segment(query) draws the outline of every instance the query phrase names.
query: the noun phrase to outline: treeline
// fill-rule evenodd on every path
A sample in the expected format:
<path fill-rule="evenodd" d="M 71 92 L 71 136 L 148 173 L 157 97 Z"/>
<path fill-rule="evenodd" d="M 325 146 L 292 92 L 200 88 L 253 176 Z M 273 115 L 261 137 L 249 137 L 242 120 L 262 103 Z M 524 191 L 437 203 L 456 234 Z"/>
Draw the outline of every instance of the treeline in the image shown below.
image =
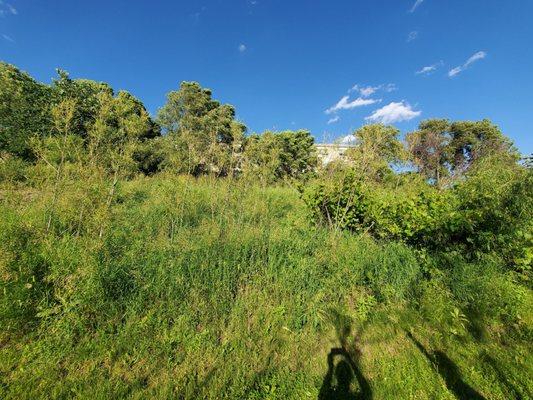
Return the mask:
<path fill-rule="evenodd" d="M 4 163 L 9 156 L 28 162 L 37 162 L 47 149 L 64 147 L 63 151 L 71 157 L 75 153 L 94 158 L 97 151 L 115 159 L 113 170 L 118 167 L 116 157 L 121 158 L 122 168 L 129 173 L 153 174 L 163 170 L 194 175 L 211 174 L 218 176 L 252 176 L 266 183 L 287 179 L 305 179 L 317 175 L 319 165 L 312 135 L 306 130 L 261 133 L 248 135 L 246 126 L 236 119 L 234 107 L 214 100 L 211 91 L 194 82 L 182 82 L 178 90 L 169 92 L 166 103 L 153 119 L 139 100 L 126 91 L 115 92 L 108 84 L 84 79 L 71 79 L 66 71 L 58 70 L 58 75 L 49 86 L 39 82 L 10 64 L 0 63 L 0 154 Z M 518 152 L 498 128 L 488 120 L 451 122 L 443 119 L 422 121 L 418 130 L 407 135 L 405 143 L 401 142 L 397 128 L 377 124 L 365 126 L 354 133 L 357 146 L 349 151 L 345 159 L 327 166 L 326 170 L 350 167 L 360 175 L 383 180 L 388 175 L 400 175 L 408 171 L 418 173 L 437 187 L 443 187 L 462 177 L 474 162 L 490 154 L 502 154 L 512 162 L 518 160 Z M 100 160 L 106 168 L 110 161 Z"/>
<path fill-rule="evenodd" d="M 246 135 L 247 127 L 235 118 L 235 109 L 230 105 L 222 104 L 212 98 L 211 90 L 202 88 L 197 82 L 182 82 L 179 89 L 168 93 L 167 102 L 159 111 L 156 120 L 152 119 L 141 102 L 127 91 L 115 92 L 108 84 L 84 79 L 71 79 L 67 72 L 60 70 L 51 85 L 42 84 L 12 65 L 0 62 L 0 153 L 5 176 L 7 159 L 21 167 L 21 162 L 50 161 L 59 157 L 60 161 L 97 162 L 99 166 L 113 173 L 133 174 L 137 173 L 150 174 L 165 170 L 195 175 L 210 174 L 218 176 L 252 176 L 266 183 L 285 178 L 299 178 L 315 169 L 317 161 L 313 146 L 314 140 L 308 131 L 265 132 L 261 135 Z"/>

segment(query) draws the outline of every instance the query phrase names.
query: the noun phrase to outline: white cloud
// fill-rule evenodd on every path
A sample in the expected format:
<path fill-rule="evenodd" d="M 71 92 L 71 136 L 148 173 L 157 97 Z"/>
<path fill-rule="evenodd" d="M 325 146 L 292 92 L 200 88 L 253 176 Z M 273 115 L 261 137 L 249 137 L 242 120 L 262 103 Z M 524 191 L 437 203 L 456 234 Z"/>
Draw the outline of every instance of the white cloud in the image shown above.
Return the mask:
<path fill-rule="evenodd" d="M 412 13 L 422 4 L 424 0 L 415 0 L 415 1 L 409 12 Z"/>
<path fill-rule="evenodd" d="M 487 54 L 483 51 L 479 51 L 470 57 L 464 65 L 465 68 L 469 66 L 473 63 L 477 61 L 485 58 Z"/>
<path fill-rule="evenodd" d="M 396 85 L 391 83 L 388 84 L 383 86 L 383 90 L 387 92 L 392 92 L 398 90 Z"/>
<path fill-rule="evenodd" d="M 442 61 L 438 62 L 429 66 L 426 66 L 419 70 L 415 72 L 415 74 L 420 75 L 428 75 L 432 73 L 437 69 L 445 63 Z"/>
<path fill-rule="evenodd" d="M 479 51 L 470 57 L 463 65 L 455 67 L 448 72 L 448 77 L 453 77 L 457 75 L 468 68 L 474 63 L 480 60 L 485 58 L 487 55 L 487 53 L 483 51 Z"/>
<path fill-rule="evenodd" d="M 434 65 L 430 65 L 432 66 L 426 66 L 424 67 L 420 70 L 415 72 L 415 74 L 428 74 L 436 70 L 437 67 Z"/>
<path fill-rule="evenodd" d="M 408 34 L 407 41 L 408 42 L 410 42 L 416 39 L 417 39 L 418 35 L 418 31 L 412 31 Z"/>
<path fill-rule="evenodd" d="M 361 96 L 366 97 L 367 97 L 375 93 L 378 88 L 369 86 L 370 87 L 364 87 L 359 89 Z"/>
<path fill-rule="evenodd" d="M 459 66 L 452 69 L 448 72 L 448 76 L 451 77 L 453 77 L 457 75 L 461 72 L 463 71 L 463 67 Z"/>
<path fill-rule="evenodd" d="M 408 103 L 403 101 L 399 102 L 393 102 L 375 111 L 369 116 L 364 119 L 368 121 L 379 122 L 385 124 L 389 124 L 397 122 L 406 121 L 410 120 L 421 115 L 421 111 L 414 111 Z"/>
<path fill-rule="evenodd" d="M 379 90 L 382 90 L 386 92 L 391 92 L 397 89 L 395 84 L 390 83 L 388 84 L 383 84 L 376 86 L 361 86 L 357 84 L 352 87 L 348 92 L 359 92 L 362 98 L 363 97 L 367 97 L 375 93 Z"/>
<path fill-rule="evenodd" d="M 346 145 L 355 144 L 356 142 L 356 138 L 354 135 L 350 134 L 351 135 L 347 135 L 335 141 L 342 145 Z"/>
<path fill-rule="evenodd" d="M 351 88 L 348 92 L 359 92 L 362 97 L 367 97 L 375 93 L 380 87 L 381 86 L 374 86 L 376 87 L 370 86 L 361 86 L 357 84 Z"/>
<path fill-rule="evenodd" d="M 326 114 L 334 113 L 340 110 L 344 110 L 351 109 L 367 105 L 373 104 L 382 100 L 367 99 L 359 97 L 352 101 L 349 101 L 349 96 L 347 95 L 341 98 L 336 104 L 325 111 Z"/>
<path fill-rule="evenodd" d="M 247 49 L 246 45 L 242 44 L 241 43 L 238 47 L 239 52 L 241 52 L 241 53 L 246 51 Z"/>
<path fill-rule="evenodd" d="M 329 119 L 327 123 L 328 125 L 331 124 L 338 122 L 340 119 L 340 117 L 338 116 L 334 116 L 333 118 Z"/>
<path fill-rule="evenodd" d="M 14 43 L 15 42 L 14 39 L 7 35 L 6 34 L 2 34 L 2 38 L 7 41 L 11 43 Z"/>

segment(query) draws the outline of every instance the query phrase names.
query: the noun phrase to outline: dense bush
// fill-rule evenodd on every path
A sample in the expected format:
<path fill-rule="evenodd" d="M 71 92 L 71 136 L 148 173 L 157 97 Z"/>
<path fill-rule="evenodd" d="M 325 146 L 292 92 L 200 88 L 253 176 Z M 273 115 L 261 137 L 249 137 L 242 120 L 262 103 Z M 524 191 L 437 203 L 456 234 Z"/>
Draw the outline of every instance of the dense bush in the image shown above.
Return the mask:
<path fill-rule="evenodd" d="M 513 163 L 499 162 L 493 158 L 488 158 L 474 166 L 465 179 L 446 189 L 438 189 L 420 180 L 408 178 L 401 180 L 395 185 L 379 185 L 363 179 L 349 171 L 326 182 L 320 180 L 305 190 L 303 196 L 315 220 L 325 222 L 341 229 L 348 229 L 354 232 L 367 232 L 380 239 L 400 240 L 419 248 L 428 248 L 435 251 L 461 250 L 466 256 L 475 258 L 486 252 L 496 254 L 515 270 L 529 271 L 531 267 L 533 206 L 532 171 Z"/>

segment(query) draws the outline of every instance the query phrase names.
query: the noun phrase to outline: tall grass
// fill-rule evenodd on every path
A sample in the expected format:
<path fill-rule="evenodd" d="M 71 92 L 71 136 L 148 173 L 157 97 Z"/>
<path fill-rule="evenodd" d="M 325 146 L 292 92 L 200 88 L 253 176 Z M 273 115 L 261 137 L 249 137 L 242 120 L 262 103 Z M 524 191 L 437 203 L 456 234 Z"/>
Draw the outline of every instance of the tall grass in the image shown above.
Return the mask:
<path fill-rule="evenodd" d="M 0 198 L 0 264 L 2 291 L 0 305 L 0 397 L 5 398 L 270 398 L 318 398 L 325 380 L 329 350 L 339 346 L 339 321 L 350 327 L 350 351 L 368 382 L 373 398 L 454 398 L 454 392 L 432 362 L 409 338 L 407 331 L 428 349 L 441 349 L 456 363 L 462 379 L 489 399 L 531 396 L 532 361 L 528 338 L 531 327 L 531 292 L 494 267 L 490 280 L 482 278 L 475 266 L 461 261 L 453 275 L 431 268 L 432 260 L 400 243 L 380 243 L 370 238 L 313 226 L 295 189 L 260 186 L 227 180 L 197 179 L 163 174 L 118 183 L 111 208 L 103 210 L 107 183 L 75 178 L 68 182 L 54 204 L 54 218 L 48 230 L 47 208 L 53 195 L 44 185 L 3 188 Z M 472 310 L 485 307 L 483 325 L 490 340 L 478 341 L 468 320 Z M 495 301 L 489 293 L 518 293 Z M 355 393 L 362 390 L 353 376 L 349 388 Z"/>

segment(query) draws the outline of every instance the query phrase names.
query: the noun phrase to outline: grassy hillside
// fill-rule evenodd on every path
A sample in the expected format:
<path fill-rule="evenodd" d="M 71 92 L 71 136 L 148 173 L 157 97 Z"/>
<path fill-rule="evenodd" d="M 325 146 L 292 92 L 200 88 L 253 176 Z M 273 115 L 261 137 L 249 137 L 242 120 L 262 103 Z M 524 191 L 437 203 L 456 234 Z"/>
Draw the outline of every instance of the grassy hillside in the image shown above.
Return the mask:
<path fill-rule="evenodd" d="M 52 188 L 45 190 L 38 185 L 4 188 L 0 194 L 0 270 L 2 274 L 0 353 L 0 397 L 5 399 L 44 398 L 181 398 L 318 399 L 339 398 L 394 399 L 525 399 L 533 397 L 533 359 L 531 349 L 531 291 L 497 266 L 486 263 L 469 263 L 458 257 L 438 258 L 396 242 L 377 242 L 369 237 L 313 226 L 297 191 L 289 188 L 262 188 L 236 181 L 186 178 L 163 174 L 119 183 L 116 189 L 116 200 L 109 205 L 98 203 L 106 190 L 86 181 L 71 181 L 62 188 L 63 195 L 55 200 Z M 468 314 L 461 304 L 478 300 L 478 309 L 503 310 L 495 316 Z M 518 323 L 506 324 L 505 312 L 519 315 Z M 50 227 L 46 216 L 53 211 L 54 217 Z"/>

